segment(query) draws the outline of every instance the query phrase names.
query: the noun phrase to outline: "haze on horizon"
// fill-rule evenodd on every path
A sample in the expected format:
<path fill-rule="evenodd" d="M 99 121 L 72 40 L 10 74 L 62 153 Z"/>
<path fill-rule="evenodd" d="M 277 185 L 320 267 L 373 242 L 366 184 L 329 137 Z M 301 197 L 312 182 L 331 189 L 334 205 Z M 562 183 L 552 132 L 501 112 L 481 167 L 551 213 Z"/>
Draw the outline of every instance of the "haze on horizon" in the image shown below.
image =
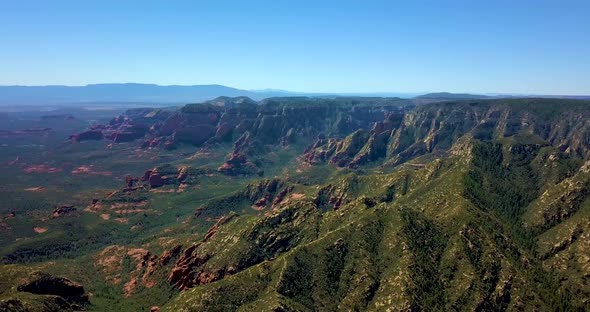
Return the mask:
<path fill-rule="evenodd" d="M 349 93 L 360 92 L 430 92 L 437 91 L 483 93 L 590 95 L 590 19 L 590 1 L 416 1 L 400 3 L 389 1 L 297 1 L 184 1 L 147 3 L 139 1 L 61 1 L 49 2 L 33 1 L 4 1 L 0 6 L 0 34 L 2 41 L 0 52 L 0 85 L 80 85 L 117 82 L 152 83 L 163 85 L 221 84 L 242 89 L 280 89 L 292 91 Z"/>

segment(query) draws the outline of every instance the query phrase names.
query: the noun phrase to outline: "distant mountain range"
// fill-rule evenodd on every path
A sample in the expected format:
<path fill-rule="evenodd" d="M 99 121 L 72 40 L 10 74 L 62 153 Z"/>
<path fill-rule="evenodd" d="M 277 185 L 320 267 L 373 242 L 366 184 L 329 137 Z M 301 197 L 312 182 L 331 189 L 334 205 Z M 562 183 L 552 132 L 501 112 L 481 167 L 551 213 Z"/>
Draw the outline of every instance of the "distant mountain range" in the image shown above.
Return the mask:
<path fill-rule="evenodd" d="M 438 93 L 430 93 L 422 95 L 415 97 L 417 99 L 426 99 L 449 100 L 455 100 L 462 99 L 466 100 L 471 99 L 481 99 L 492 98 L 491 96 L 474 94 L 462 93 L 436 92 Z"/>
<path fill-rule="evenodd" d="M 221 96 L 246 96 L 256 99 L 263 99 L 274 92 L 253 92 L 220 85 L 205 85 L 183 86 L 174 85 L 168 86 L 163 86 L 151 84 L 123 83 L 121 84 L 95 84 L 84 86 L 0 86 L 0 105 L 17 105 L 21 104 L 30 105 L 55 104 L 87 103 L 127 102 L 180 104 L 205 101 Z"/>
<path fill-rule="evenodd" d="M 549 98 L 572 99 L 589 99 L 590 96 L 561 95 L 537 95 L 507 94 L 484 95 L 480 94 L 458 93 L 440 92 L 434 93 L 429 93 L 421 95 L 414 97 L 414 99 L 421 100 L 434 100 L 439 101 L 462 100 L 491 99 L 508 98 Z"/>
<path fill-rule="evenodd" d="M 245 90 L 219 85 L 198 85 L 186 86 L 174 85 L 164 86 L 153 84 L 125 83 L 108 83 L 106 84 L 94 84 L 83 86 L 0 86 L 0 105 L 4 106 L 33 105 L 31 106 L 44 105 L 84 104 L 122 104 L 126 103 L 141 104 L 181 104 L 207 101 L 220 96 L 227 96 L 231 97 L 246 96 L 256 100 L 272 97 L 295 96 L 368 96 L 414 98 L 424 101 L 443 100 L 480 99 L 488 98 L 492 96 L 441 92 L 421 95 L 417 93 L 395 93 L 391 92 L 373 93 L 309 93 L 270 89 L 258 90 Z M 512 95 L 498 95 L 493 98 L 506 97 L 512 97 Z M 587 97 L 568 97 L 572 98 L 589 98 Z"/>
<path fill-rule="evenodd" d="M 174 85 L 164 86 L 153 84 L 125 83 L 109 83 L 105 84 L 94 84 L 82 86 L 0 86 L 0 105 L 4 106 L 11 105 L 25 105 L 88 104 L 120 104 L 124 103 L 137 104 L 183 104 L 207 101 L 222 96 L 234 97 L 246 96 L 254 100 L 260 100 L 271 97 L 300 96 L 337 96 L 341 95 L 352 96 L 369 96 L 410 98 L 420 94 L 414 93 L 315 93 L 297 92 L 275 89 L 253 90 L 245 90 L 219 85 L 198 85 L 186 86 Z"/>

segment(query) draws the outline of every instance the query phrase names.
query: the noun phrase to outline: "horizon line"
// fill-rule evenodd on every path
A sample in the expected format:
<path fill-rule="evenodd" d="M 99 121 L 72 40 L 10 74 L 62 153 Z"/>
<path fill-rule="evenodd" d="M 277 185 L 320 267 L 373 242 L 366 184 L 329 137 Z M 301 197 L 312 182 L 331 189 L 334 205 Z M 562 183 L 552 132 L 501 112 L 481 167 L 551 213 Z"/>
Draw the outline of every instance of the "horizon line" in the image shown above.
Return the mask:
<path fill-rule="evenodd" d="M 101 85 L 141 85 L 163 87 L 222 87 L 255 93 L 267 93 L 278 92 L 300 94 L 334 95 L 373 94 L 415 94 L 422 95 L 434 93 L 465 94 L 491 96 L 498 96 L 502 95 L 511 96 L 559 96 L 582 97 L 589 97 L 590 93 L 586 94 L 555 94 L 533 93 L 503 92 L 498 92 L 446 91 L 310 91 L 296 91 L 280 88 L 273 88 L 253 89 L 241 88 L 218 83 L 194 84 L 163 84 L 143 82 L 98 82 L 100 83 L 77 84 L 73 85 L 61 84 L 45 84 L 35 85 L 13 84 L 0 84 L 0 87 L 85 87 Z"/>

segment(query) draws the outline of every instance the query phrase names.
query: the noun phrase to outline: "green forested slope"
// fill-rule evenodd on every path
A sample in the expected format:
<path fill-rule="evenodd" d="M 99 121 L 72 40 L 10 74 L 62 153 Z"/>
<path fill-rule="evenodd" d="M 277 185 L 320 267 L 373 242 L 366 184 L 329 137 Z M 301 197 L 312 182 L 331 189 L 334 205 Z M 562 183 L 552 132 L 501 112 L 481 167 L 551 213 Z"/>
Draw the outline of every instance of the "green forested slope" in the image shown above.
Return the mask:
<path fill-rule="evenodd" d="M 257 103 L 225 98 L 202 105 L 190 104 L 179 113 L 185 123 L 204 118 L 210 111 L 230 113 L 235 123 L 252 122 L 249 130 L 233 135 L 237 140 L 229 159 L 242 153 L 260 171 L 232 176 L 216 169 L 231 148 L 226 142 L 207 145 L 191 156 L 170 161 L 171 165 L 155 167 L 151 172 L 174 177 L 185 167 L 190 176 L 186 183 L 171 179 L 162 186 L 144 185 L 136 189 L 118 190 L 97 203 L 107 206 L 140 208 L 139 213 L 118 216 L 126 221 L 99 218 L 103 212 L 83 211 L 73 219 L 62 218 L 50 222 L 60 229 L 5 246 L 0 274 L 16 281 L 1 283 L 0 302 L 13 299 L 26 303 L 40 298 L 17 290 L 27 267 L 74 279 L 91 291 L 87 310 L 145 310 L 156 305 L 163 311 L 450 311 L 565 311 L 589 309 L 590 291 L 590 102 L 540 99 L 482 100 L 435 103 L 400 109 L 397 100 L 280 98 Z M 65 232 L 82 241 L 85 247 L 64 252 L 35 255 L 35 246 L 44 247 L 62 239 Z M 319 131 L 315 130 L 330 111 L 335 113 Z M 87 244 L 87 232 L 102 234 Z"/>

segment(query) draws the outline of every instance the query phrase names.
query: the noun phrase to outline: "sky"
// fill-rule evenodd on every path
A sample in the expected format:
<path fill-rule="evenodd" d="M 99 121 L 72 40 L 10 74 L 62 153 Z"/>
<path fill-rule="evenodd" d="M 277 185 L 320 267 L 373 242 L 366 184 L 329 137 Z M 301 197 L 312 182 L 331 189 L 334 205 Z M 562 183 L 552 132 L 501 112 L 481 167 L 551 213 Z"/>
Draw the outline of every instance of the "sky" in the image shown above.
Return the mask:
<path fill-rule="evenodd" d="M 220 84 L 245 89 L 280 89 L 303 92 L 456 92 L 573 95 L 590 95 L 590 1 L 555 0 L 429 1 L 346 1 L 221 0 L 209 1 L 59 1 L 0 0 L 0 85 L 83 85 L 95 83 L 130 82 L 170 85 Z"/>

